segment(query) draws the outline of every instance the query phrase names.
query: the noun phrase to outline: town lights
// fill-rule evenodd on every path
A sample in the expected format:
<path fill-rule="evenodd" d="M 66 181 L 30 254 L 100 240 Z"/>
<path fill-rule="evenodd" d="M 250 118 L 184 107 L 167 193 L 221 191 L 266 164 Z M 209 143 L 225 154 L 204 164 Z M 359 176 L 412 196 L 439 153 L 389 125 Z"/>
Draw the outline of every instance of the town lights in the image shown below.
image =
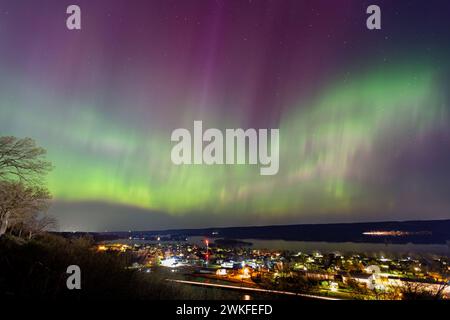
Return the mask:
<path fill-rule="evenodd" d="M 330 285 L 330 291 L 335 292 L 337 292 L 339 287 L 338 283 L 336 282 L 331 282 Z"/>
<path fill-rule="evenodd" d="M 169 259 L 165 259 L 161 261 L 161 266 L 173 268 L 176 267 L 177 263 L 177 260 L 174 258 L 167 258 Z"/>
<path fill-rule="evenodd" d="M 242 270 L 242 278 L 249 278 L 250 276 L 250 272 L 249 268 L 245 268 L 243 269 Z"/>
<path fill-rule="evenodd" d="M 227 274 L 227 273 L 226 269 L 219 269 L 216 271 L 216 275 L 221 276 L 226 276 Z"/>
<path fill-rule="evenodd" d="M 209 240 L 207 239 L 205 239 L 206 247 L 206 265 L 208 264 L 209 260 Z"/>

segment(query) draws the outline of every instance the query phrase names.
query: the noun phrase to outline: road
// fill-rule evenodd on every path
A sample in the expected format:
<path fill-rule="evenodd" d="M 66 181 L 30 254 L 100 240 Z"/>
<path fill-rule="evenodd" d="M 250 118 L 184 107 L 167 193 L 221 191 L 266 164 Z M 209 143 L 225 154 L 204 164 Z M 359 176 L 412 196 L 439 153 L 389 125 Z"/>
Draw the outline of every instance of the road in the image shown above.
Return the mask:
<path fill-rule="evenodd" d="M 243 287 L 239 287 L 231 285 L 218 284 L 184 280 L 170 279 L 166 279 L 166 281 L 174 282 L 176 283 L 200 286 L 212 287 L 225 289 L 229 289 L 245 291 L 249 291 L 265 293 L 276 294 L 288 295 L 302 297 L 311 299 L 330 300 L 340 300 L 342 299 L 335 298 L 318 296 L 314 295 L 297 293 L 291 292 L 286 291 L 272 290 L 257 288 Z"/>

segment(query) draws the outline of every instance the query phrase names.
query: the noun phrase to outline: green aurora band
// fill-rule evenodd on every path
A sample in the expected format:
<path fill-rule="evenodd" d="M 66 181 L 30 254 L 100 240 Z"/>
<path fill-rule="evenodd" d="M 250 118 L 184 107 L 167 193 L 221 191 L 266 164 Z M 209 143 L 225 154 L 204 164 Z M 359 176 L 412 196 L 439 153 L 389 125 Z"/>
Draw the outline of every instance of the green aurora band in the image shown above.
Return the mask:
<path fill-rule="evenodd" d="M 201 212 L 216 214 L 227 212 L 237 213 L 256 212 L 275 215 L 293 212 L 351 212 L 371 207 L 375 202 L 378 209 L 397 205 L 392 190 L 382 188 L 384 178 L 389 176 L 389 163 L 406 144 L 445 124 L 446 119 L 445 98 L 439 85 L 439 73 L 430 66 L 406 65 L 392 69 L 376 69 L 345 80 L 337 79 L 325 87 L 316 96 L 304 99 L 284 113 L 280 123 L 280 172 L 274 176 L 259 176 L 259 166 L 241 165 L 205 166 L 194 165 L 174 166 L 170 160 L 170 130 L 163 132 L 151 128 L 129 127 L 100 111 L 95 104 L 65 101 L 63 96 L 56 99 L 42 95 L 43 90 L 28 90 L 26 95 L 15 94 L 16 99 L 3 99 L 0 114 L 2 119 L 10 119 L 10 124 L 22 135 L 31 136 L 48 149 L 48 157 L 56 167 L 48 178 L 48 185 L 56 200 L 64 201 L 101 201 L 163 211 L 176 215 Z M 210 115 L 210 122 L 203 119 L 204 127 L 213 127 L 220 121 Z M 1 93 L 20 92 L 21 87 L 12 84 Z M 191 128 L 193 119 L 185 117 L 181 121 L 187 128 Z M 223 127 L 239 127 L 239 123 L 229 120 Z M 54 103 L 61 103 L 65 108 L 56 109 Z"/>

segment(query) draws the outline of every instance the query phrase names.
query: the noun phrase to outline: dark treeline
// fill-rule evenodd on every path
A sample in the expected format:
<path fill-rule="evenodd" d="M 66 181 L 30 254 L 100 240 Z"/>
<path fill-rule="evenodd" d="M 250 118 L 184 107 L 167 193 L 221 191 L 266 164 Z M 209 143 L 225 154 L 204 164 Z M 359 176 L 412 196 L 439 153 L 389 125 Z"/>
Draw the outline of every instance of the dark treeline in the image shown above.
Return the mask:
<path fill-rule="evenodd" d="M 138 270 L 128 268 L 132 261 L 133 257 L 130 253 L 99 252 L 95 250 L 93 238 L 87 237 L 73 238 L 69 239 L 50 234 L 42 234 L 29 240 L 9 235 L 0 238 L 0 295 L 4 298 L 75 299 L 86 300 L 109 299 L 157 300 L 186 299 L 205 299 L 205 293 L 208 299 L 236 299 L 240 297 L 231 292 L 209 289 L 207 291 L 197 288 L 166 281 L 166 276 L 164 272 L 145 273 Z M 68 290 L 66 283 L 68 276 L 66 272 L 69 265 L 78 265 L 81 270 L 81 290 Z"/>

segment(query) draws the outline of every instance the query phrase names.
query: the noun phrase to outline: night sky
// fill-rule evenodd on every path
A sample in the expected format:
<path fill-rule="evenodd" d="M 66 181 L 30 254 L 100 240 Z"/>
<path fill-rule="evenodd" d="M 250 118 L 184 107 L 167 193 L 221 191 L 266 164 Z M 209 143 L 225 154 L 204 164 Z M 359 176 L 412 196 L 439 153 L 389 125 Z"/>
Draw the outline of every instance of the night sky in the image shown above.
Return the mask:
<path fill-rule="evenodd" d="M 450 218 L 450 1 L 409 1 L 193 0 L 70 0 L 0 0 L 0 135 L 30 136 L 48 150 L 48 158 L 56 166 L 46 181 L 55 199 L 50 212 L 59 219 L 60 230 L 87 230 L 91 231 L 303 223 Z M 177 128 L 192 129 L 194 120 L 202 120 L 204 128 L 280 128 L 280 169 L 276 176 L 260 176 L 258 166 L 243 165 L 205 166 L 176 166 L 172 164 L 170 133 Z M 82 30 L 71 31 L 66 28 L 66 7 L 78 3 L 82 12 Z M 382 9 L 382 30 L 366 29 L 366 7 L 377 3 Z"/>

